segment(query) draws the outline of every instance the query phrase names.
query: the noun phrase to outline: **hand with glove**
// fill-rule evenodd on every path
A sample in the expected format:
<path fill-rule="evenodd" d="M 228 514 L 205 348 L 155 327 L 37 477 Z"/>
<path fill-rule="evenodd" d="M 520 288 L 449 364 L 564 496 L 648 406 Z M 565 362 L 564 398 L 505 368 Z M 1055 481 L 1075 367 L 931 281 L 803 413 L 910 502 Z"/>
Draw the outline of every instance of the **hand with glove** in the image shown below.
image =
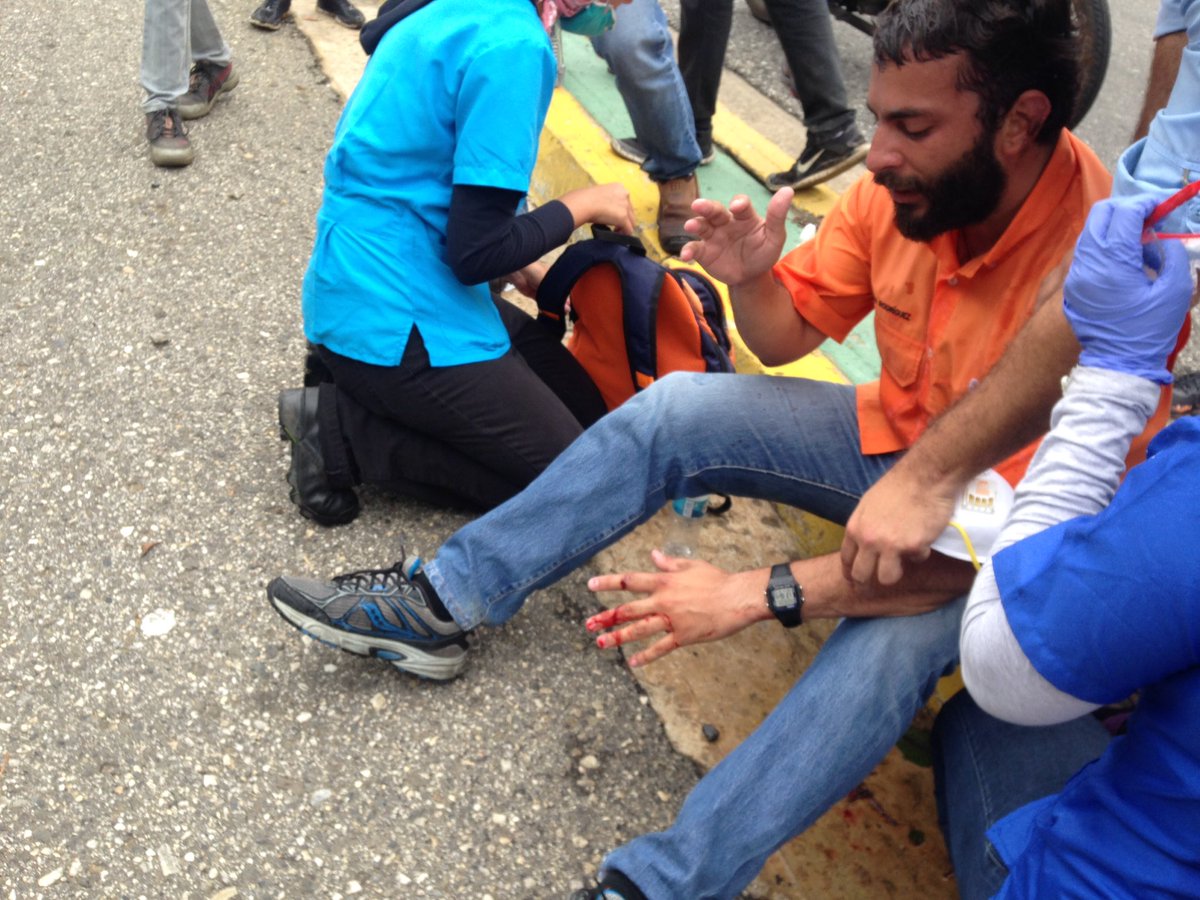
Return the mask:
<path fill-rule="evenodd" d="M 1133 374 L 1166 385 L 1173 379 L 1165 364 L 1188 312 L 1192 286 L 1186 253 L 1179 241 L 1155 239 L 1151 232 L 1149 242 L 1143 243 L 1144 222 L 1157 203 L 1149 194 L 1097 202 L 1089 214 L 1064 286 L 1064 312 L 1082 347 L 1080 364 Z"/>

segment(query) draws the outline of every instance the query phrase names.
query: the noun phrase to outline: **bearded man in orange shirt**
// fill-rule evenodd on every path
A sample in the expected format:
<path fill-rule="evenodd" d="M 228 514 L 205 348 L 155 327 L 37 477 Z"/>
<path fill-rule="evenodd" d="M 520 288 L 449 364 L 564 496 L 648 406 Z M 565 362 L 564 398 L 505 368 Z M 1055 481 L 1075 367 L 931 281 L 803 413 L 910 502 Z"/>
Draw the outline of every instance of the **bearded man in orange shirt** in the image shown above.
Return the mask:
<path fill-rule="evenodd" d="M 1065 130 L 1077 84 L 1074 42 L 1067 0 L 900 0 L 879 17 L 868 105 L 879 122 L 864 177 L 841 198 L 812 241 L 782 257 L 791 189 L 775 194 L 761 218 L 743 195 L 729 204 L 698 200 L 687 229 L 696 238 L 683 253 L 729 284 L 737 324 L 748 346 L 768 365 L 797 360 L 873 313 L 883 369 L 879 380 L 858 388 L 787 377 L 677 373 L 662 379 L 592 426 L 519 496 L 453 534 L 432 560 L 342 576 L 330 583 L 283 576 L 267 587 L 270 601 L 286 620 L 317 638 L 432 678 L 453 678 L 466 665 L 466 630 L 506 622 L 534 590 L 551 584 L 674 499 L 718 492 L 781 501 L 848 525 L 842 553 L 735 573 L 654 552 L 655 570 L 594 577 L 591 590 L 625 590 L 645 596 L 588 620 L 601 648 L 652 638 L 629 662 L 641 666 L 683 645 L 723 638 L 757 621 L 777 618 L 784 627 L 823 617 L 844 618 L 809 669 L 756 731 L 697 785 L 670 830 L 638 838 L 605 858 L 600 886 L 582 895 L 614 898 L 731 897 L 751 881 L 767 856 L 859 783 L 897 740 L 957 655 L 958 624 L 974 572 L 969 564 L 931 551 L 965 485 L 993 465 L 1015 483 L 1080 350 L 1062 312 L 1061 280 L 1091 203 L 1108 195 L 1111 179 L 1093 152 Z"/>

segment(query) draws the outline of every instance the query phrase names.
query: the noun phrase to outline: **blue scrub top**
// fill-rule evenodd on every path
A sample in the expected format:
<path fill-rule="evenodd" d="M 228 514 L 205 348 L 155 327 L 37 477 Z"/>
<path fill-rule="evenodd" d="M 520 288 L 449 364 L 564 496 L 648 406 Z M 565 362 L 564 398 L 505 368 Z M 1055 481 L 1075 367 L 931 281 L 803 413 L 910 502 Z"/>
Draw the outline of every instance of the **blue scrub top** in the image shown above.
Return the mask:
<path fill-rule="evenodd" d="M 486 285 L 461 285 L 445 262 L 447 220 L 453 184 L 527 191 L 556 76 L 556 65 L 550 43 L 530 0 L 437 0 L 393 26 L 382 38 L 339 121 L 324 167 L 325 186 L 312 255 L 303 285 L 304 330 L 308 339 L 340 354 L 370 364 L 393 366 L 399 364 L 413 325 L 419 329 L 434 367 L 493 360 L 508 350 L 510 344 Z"/>
<path fill-rule="evenodd" d="M 1114 740 L 1101 758 L 1078 772 L 1060 793 L 1025 806 L 998 822 L 987 834 L 1010 871 L 999 898 L 1095 897 L 1106 898 L 1200 897 L 1200 420 L 1188 417 L 1168 427 L 1150 444 L 1150 459 L 1132 470 L 1108 507 L 1097 515 L 1070 520 L 997 553 L 993 564 L 1005 611 L 1018 643 L 1038 672 L 1059 689 L 1095 704 L 1115 702 L 1141 688 L 1141 698 L 1125 735 Z"/>

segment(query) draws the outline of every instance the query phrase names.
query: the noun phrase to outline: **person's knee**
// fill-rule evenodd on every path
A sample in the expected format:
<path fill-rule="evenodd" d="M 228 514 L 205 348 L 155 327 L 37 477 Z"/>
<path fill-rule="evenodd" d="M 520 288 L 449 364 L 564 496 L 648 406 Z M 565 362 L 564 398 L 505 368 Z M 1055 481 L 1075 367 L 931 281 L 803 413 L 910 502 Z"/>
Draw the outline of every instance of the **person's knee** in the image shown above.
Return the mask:
<path fill-rule="evenodd" d="M 694 427 L 702 427 L 706 420 L 711 425 L 713 413 L 708 401 L 711 376 L 701 373 L 675 371 L 667 374 L 636 394 L 617 410 L 649 419 L 659 433 L 686 431 Z"/>
<path fill-rule="evenodd" d="M 636 86 L 653 80 L 676 65 L 670 35 L 665 27 L 656 27 L 652 21 L 642 26 L 634 25 L 624 29 L 619 26 L 593 42 L 593 46 L 610 67 L 620 83 Z"/>

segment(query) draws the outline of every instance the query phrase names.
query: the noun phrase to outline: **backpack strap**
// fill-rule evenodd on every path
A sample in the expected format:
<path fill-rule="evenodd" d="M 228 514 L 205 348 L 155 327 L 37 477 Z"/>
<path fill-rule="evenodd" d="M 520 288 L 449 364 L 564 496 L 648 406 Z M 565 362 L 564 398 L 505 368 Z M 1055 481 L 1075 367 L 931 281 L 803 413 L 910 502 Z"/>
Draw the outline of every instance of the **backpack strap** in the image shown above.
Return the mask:
<path fill-rule="evenodd" d="M 704 275 L 686 267 L 675 267 L 670 270 L 673 275 L 690 289 L 699 305 L 697 321 L 701 331 L 701 350 L 709 372 L 735 372 L 732 354 L 732 346 L 721 297 L 712 281 Z"/>
<path fill-rule="evenodd" d="M 551 326 L 560 338 L 565 332 L 565 308 L 567 299 L 571 290 L 582 275 L 598 263 L 614 263 L 626 251 L 645 257 L 645 247 L 637 237 L 618 234 L 603 226 L 593 226 L 593 240 L 576 243 L 567 248 L 546 273 L 537 291 L 538 317 Z M 624 276 L 622 271 L 622 282 L 624 288 Z M 623 267 L 617 266 L 619 272 Z"/>
<path fill-rule="evenodd" d="M 651 261 L 644 265 L 633 264 L 618 267 L 623 291 L 623 318 L 626 349 L 634 391 L 642 391 L 657 378 L 657 330 L 659 305 L 665 279 L 672 276 L 665 267 Z"/>

